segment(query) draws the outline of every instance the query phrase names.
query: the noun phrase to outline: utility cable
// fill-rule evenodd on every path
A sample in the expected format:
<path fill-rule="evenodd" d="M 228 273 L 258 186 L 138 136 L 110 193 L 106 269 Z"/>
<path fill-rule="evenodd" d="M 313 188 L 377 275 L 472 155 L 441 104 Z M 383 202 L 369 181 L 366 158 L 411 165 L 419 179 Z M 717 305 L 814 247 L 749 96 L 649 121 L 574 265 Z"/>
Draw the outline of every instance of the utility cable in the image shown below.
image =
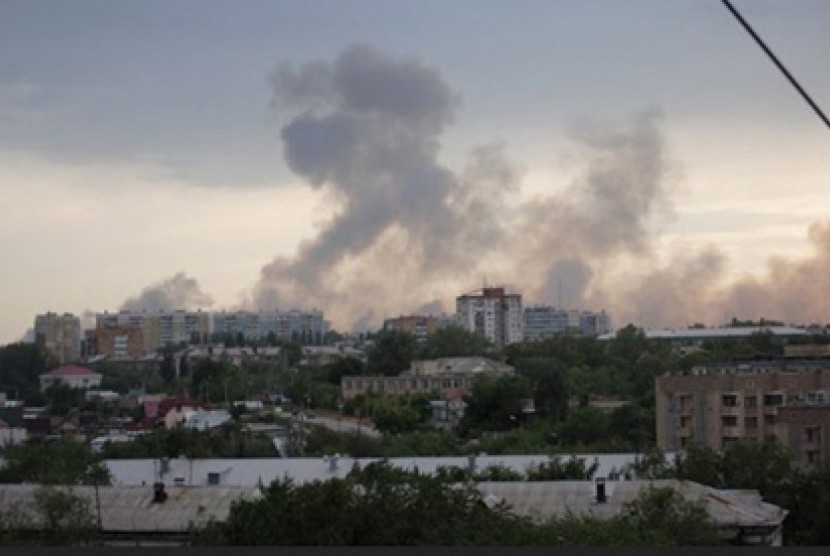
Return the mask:
<path fill-rule="evenodd" d="M 767 46 L 760 37 L 749 24 L 733 6 L 729 0 L 721 0 L 726 7 L 735 17 L 761 48 L 770 58 L 811 107 L 828 128 L 830 129 L 830 121 L 820 108 L 787 69 L 783 64 Z"/>

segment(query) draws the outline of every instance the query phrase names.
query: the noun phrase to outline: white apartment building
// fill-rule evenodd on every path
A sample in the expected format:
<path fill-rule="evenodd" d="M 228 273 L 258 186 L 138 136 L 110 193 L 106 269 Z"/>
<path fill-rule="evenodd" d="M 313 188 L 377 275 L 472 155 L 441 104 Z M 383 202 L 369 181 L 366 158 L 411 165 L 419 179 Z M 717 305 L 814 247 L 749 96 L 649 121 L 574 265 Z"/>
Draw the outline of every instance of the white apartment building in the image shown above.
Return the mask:
<path fill-rule="evenodd" d="M 524 320 L 522 306 L 522 299 L 520 294 L 506 292 L 504 287 L 485 287 L 479 290 L 462 295 L 456 298 L 456 316 L 458 325 L 472 332 L 482 334 L 495 345 L 500 347 L 523 340 L 523 330 Z"/>

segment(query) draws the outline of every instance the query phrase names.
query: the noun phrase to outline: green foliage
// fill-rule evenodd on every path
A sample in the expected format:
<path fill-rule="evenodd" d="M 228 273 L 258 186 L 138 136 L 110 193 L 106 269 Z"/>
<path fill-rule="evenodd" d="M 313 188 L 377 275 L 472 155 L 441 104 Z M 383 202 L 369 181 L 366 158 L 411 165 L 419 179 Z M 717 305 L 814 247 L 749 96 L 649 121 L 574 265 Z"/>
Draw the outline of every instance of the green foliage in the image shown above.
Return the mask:
<path fill-rule="evenodd" d="M 365 374 L 366 366 L 361 359 L 351 356 L 346 356 L 324 366 L 326 380 L 330 383 L 339 387 L 342 378 L 346 376 L 353 376 Z"/>
<path fill-rule="evenodd" d="M 20 343 L 13 343 L 0 348 L 0 392 L 5 392 L 12 398 L 29 400 L 38 396 L 40 389 L 39 375 L 57 367 L 58 361 L 44 348 L 36 344 Z"/>
<path fill-rule="evenodd" d="M 480 334 L 471 332 L 459 326 L 446 326 L 438 329 L 430 336 L 420 350 L 419 357 L 423 359 L 433 359 L 449 357 L 459 357 L 482 356 L 486 355 L 491 351 L 492 347 L 486 337 Z"/>
<path fill-rule="evenodd" d="M 92 453 L 85 444 L 71 440 L 47 441 L 35 437 L 22 444 L 8 446 L 0 450 L 0 456 L 5 459 L 5 464 L 0 470 L 0 483 L 27 483 L 72 485 L 77 484 L 92 484 L 105 485 L 110 483 L 109 472 L 99 457 Z"/>
<path fill-rule="evenodd" d="M 469 396 L 465 397 L 466 406 L 462 423 L 466 429 L 492 430 L 506 430 L 517 426 L 522 422 L 524 401 L 531 397 L 531 384 L 525 377 L 518 375 L 503 375 L 498 377 L 488 376 L 480 376 L 474 382 Z"/>
<path fill-rule="evenodd" d="M 422 475 L 393 468 L 385 464 L 375 464 L 353 472 L 345 479 L 336 479 L 297 486 L 288 481 L 274 482 L 265 492 L 262 500 L 234 503 L 228 522 L 211 524 L 200 532 L 196 544 L 267 545 L 340 545 L 359 546 L 525 544 L 533 528 L 527 520 L 512 517 L 500 508 L 490 509 L 482 502 L 480 493 L 473 486 L 454 483 L 449 477 Z"/>
<path fill-rule="evenodd" d="M 374 342 L 367 354 L 368 362 L 368 374 L 376 375 L 395 376 L 406 370 L 410 367 L 411 361 L 415 358 L 418 351 L 417 339 L 411 334 L 399 331 L 382 331 L 374 337 Z"/>
<path fill-rule="evenodd" d="M 414 431 L 422 421 L 423 414 L 421 408 L 415 407 L 405 398 L 383 396 L 373 401 L 370 414 L 375 427 L 380 431 L 386 434 L 398 434 Z"/>
<path fill-rule="evenodd" d="M 280 455 L 268 437 L 251 437 L 243 431 L 238 423 L 230 422 L 214 429 L 204 430 L 196 430 L 179 427 L 171 429 L 159 428 L 147 434 L 139 436 L 129 442 L 108 443 L 104 448 L 103 455 L 105 459 L 144 458 L 175 458 L 181 456 L 192 458 L 270 457 L 274 457 Z"/>
<path fill-rule="evenodd" d="M 98 532 L 95 518 L 88 500 L 84 497 L 73 492 L 70 488 L 45 486 L 34 491 L 34 503 L 29 509 L 14 505 L 0 510 L 0 544 L 62 546 L 88 544 L 97 538 Z"/>
<path fill-rule="evenodd" d="M 507 546 L 512 545 L 717 545 L 717 534 L 702 506 L 688 503 L 672 490 L 657 489 L 647 492 L 627 506 L 624 515 L 603 521 L 593 517 L 567 517 L 540 522 L 512 514 L 505 505 L 487 505 L 466 470 L 457 468 L 441 470 L 435 476 L 395 469 L 384 462 L 354 470 L 344 479 L 335 479 L 296 486 L 288 480 L 273 482 L 260 500 L 235 502 L 227 522 L 210 524 L 196 532 L 196 545 L 340 545 L 344 546 L 463 545 Z"/>
<path fill-rule="evenodd" d="M 573 456 L 565 462 L 560 456 L 551 456 L 548 461 L 530 467 L 526 472 L 527 480 L 536 481 L 577 480 L 592 480 L 599 466 L 599 461 L 592 462 L 589 466 L 584 459 Z"/>
<path fill-rule="evenodd" d="M 682 496 L 672 488 L 649 488 L 634 501 L 625 505 L 624 522 L 643 539 L 649 539 L 645 544 L 658 545 L 675 545 L 684 546 L 715 545 L 720 544 L 716 527 L 709 516 L 703 503 L 685 501 Z"/>

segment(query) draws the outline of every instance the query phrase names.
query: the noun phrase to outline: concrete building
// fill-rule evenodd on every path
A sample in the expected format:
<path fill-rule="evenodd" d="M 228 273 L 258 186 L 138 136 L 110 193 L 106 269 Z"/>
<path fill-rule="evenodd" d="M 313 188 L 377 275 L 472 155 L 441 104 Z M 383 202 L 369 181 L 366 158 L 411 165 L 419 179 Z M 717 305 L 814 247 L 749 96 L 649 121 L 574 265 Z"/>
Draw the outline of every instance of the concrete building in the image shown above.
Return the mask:
<path fill-rule="evenodd" d="M 579 328 L 582 334 L 597 336 L 609 333 L 612 329 L 611 317 L 603 309 L 598 312 L 585 310 L 580 312 L 579 319 Z"/>
<path fill-rule="evenodd" d="M 140 329 L 143 336 L 143 352 L 154 351 L 162 347 L 184 343 L 202 342 L 207 340 L 210 330 L 210 314 L 200 311 L 195 311 L 175 310 L 177 311 L 159 311 L 155 312 L 121 311 L 117 313 L 103 313 L 96 316 L 96 330 L 117 329 Z"/>
<path fill-rule="evenodd" d="M 86 357 L 102 356 L 117 361 L 140 359 L 145 353 L 144 331 L 139 327 L 135 326 L 116 326 L 104 328 L 97 328 L 85 332 L 87 350 Z"/>
<path fill-rule="evenodd" d="M 499 348 L 523 340 L 523 326 L 524 320 L 522 308 L 522 298 L 520 294 L 506 292 L 504 287 L 484 287 L 484 288 L 456 297 L 456 314 L 457 324 L 471 332 L 481 334 Z"/>
<path fill-rule="evenodd" d="M 430 316 L 411 315 L 409 316 L 400 316 L 396 318 L 386 319 L 383 325 L 383 329 L 389 331 L 399 331 L 414 335 L 419 342 L 424 342 L 437 330 L 441 327 L 441 323 L 438 317 Z"/>
<path fill-rule="evenodd" d="M 596 481 L 484 482 L 477 484 L 486 502 L 490 507 L 507 503 L 511 512 L 544 522 L 553 518 L 565 518 L 571 516 L 611 519 L 626 511 L 626 505 L 635 501 L 637 497 L 652 488 L 671 488 L 688 502 L 700 503 L 716 526 L 722 542 L 737 545 L 754 545 L 781 546 L 783 542 L 783 523 L 788 513 L 785 509 L 763 501 L 757 490 L 722 490 L 690 481 L 672 480 L 633 480 L 629 481 Z"/>
<path fill-rule="evenodd" d="M 742 438 L 776 438 L 789 447 L 798 458 L 806 463 L 816 464 L 827 459 L 826 435 L 829 412 L 825 409 L 830 399 L 830 360 L 783 360 L 779 361 L 762 361 L 736 365 L 715 365 L 696 368 L 689 375 L 665 375 L 656 380 L 656 410 L 657 444 L 661 449 L 673 451 L 684 448 L 692 441 L 720 450 L 729 443 Z"/>
<path fill-rule="evenodd" d="M 84 367 L 78 366 L 65 366 L 50 371 L 39 376 L 41 391 L 44 391 L 55 385 L 63 385 L 78 389 L 89 389 L 100 388 L 102 375 Z"/>
<path fill-rule="evenodd" d="M 395 377 L 383 376 L 346 376 L 341 379 L 341 395 L 345 401 L 370 393 L 390 395 L 409 395 L 425 393 L 434 393 L 446 399 L 458 392 L 466 393 L 477 376 L 484 374 L 491 375 L 509 374 L 515 372 L 512 366 L 481 357 L 457 357 L 432 360 L 413 361 L 409 370 Z"/>
<path fill-rule="evenodd" d="M 792 338 L 805 337 L 810 335 L 807 330 L 789 326 L 736 326 L 730 327 L 691 328 L 683 329 L 656 329 L 643 331 L 647 339 L 666 341 L 678 346 L 701 346 L 706 340 L 739 339 L 746 339 L 755 334 L 766 333 L 785 340 Z M 611 340 L 616 336 L 616 332 L 610 332 L 599 336 L 599 340 Z"/>
<path fill-rule="evenodd" d="M 69 313 L 61 315 L 51 312 L 36 316 L 34 329 L 35 337 L 35 343 L 44 347 L 57 358 L 60 364 L 76 362 L 80 359 L 82 334 L 81 329 L 80 319 Z"/>
<path fill-rule="evenodd" d="M 286 311 L 254 312 L 247 311 L 223 312 L 212 313 L 212 336 L 219 341 L 223 337 L 229 335 L 236 336 L 240 334 L 247 340 L 264 340 L 270 338 L 281 341 L 295 341 L 305 344 L 319 344 L 323 342 L 329 329 L 328 323 L 325 321 L 323 312 L 318 310 L 305 311 L 297 309 Z"/>

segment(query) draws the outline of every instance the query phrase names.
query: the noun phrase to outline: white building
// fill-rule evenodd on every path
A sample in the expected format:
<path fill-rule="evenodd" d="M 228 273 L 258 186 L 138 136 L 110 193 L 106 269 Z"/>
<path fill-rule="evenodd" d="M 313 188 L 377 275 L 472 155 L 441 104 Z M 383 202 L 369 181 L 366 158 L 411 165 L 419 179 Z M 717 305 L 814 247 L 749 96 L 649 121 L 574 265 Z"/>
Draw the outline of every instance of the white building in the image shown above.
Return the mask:
<path fill-rule="evenodd" d="M 523 327 L 524 321 L 522 307 L 522 299 L 520 294 L 506 293 L 504 287 L 485 287 L 479 290 L 462 295 L 456 298 L 456 312 L 457 324 L 469 331 L 481 334 L 498 347 L 500 347 L 523 340 Z"/>
<path fill-rule="evenodd" d="M 79 366 L 64 366 L 38 376 L 40 380 L 41 391 L 45 391 L 52 386 L 57 385 L 65 385 L 74 388 L 87 390 L 100 388 L 102 379 L 102 375 L 87 368 Z"/>

